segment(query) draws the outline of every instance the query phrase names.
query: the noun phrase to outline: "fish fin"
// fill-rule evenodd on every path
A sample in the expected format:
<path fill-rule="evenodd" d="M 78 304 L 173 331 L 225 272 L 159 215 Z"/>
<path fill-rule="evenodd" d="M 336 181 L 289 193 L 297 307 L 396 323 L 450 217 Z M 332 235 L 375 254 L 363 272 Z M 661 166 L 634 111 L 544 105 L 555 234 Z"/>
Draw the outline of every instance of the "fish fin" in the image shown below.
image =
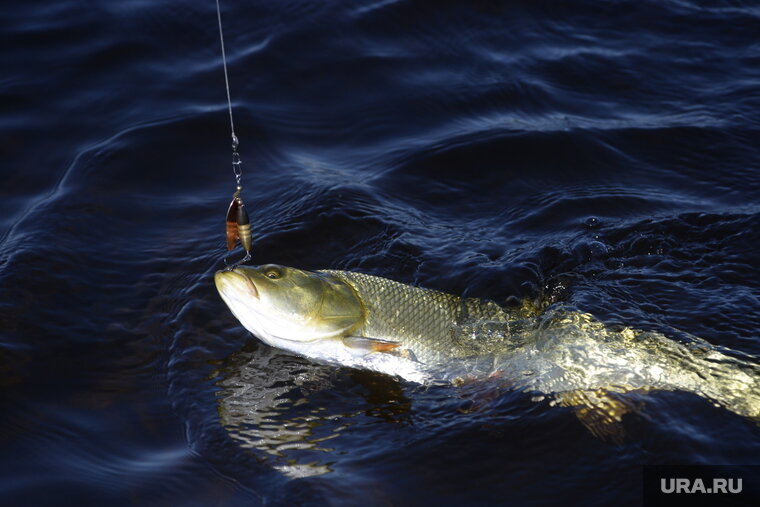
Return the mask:
<path fill-rule="evenodd" d="M 369 352 L 388 352 L 392 351 L 400 346 L 399 343 L 387 340 L 373 338 L 354 336 L 347 336 L 343 338 L 343 343 L 347 346 L 353 349 Z"/>
<path fill-rule="evenodd" d="M 355 336 L 345 336 L 343 340 L 344 345 L 355 351 L 367 353 L 376 352 L 386 353 L 414 361 L 418 361 L 411 350 L 402 348 L 400 343 L 383 339 Z"/>
<path fill-rule="evenodd" d="M 605 389 L 598 389 L 594 390 L 579 390 L 557 393 L 555 397 L 559 405 L 573 408 L 578 419 L 593 435 L 607 442 L 619 445 L 623 443 L 624 437 L 624 431 L 622 423 L 622 416 L 634 409 L 632 405 L 623 401 L 619 398 L 611 396 L 611 392 Z"/>

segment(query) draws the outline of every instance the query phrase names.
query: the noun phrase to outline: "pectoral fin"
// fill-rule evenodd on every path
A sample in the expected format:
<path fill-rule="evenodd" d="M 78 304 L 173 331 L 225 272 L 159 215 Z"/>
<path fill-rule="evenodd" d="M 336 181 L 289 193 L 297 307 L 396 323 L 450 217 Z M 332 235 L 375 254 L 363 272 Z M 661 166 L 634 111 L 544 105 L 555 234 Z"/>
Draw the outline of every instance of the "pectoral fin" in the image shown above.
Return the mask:
<path fill-rule="evenodd" d="M 359 351 L 372 352 L 388 352 L 392 351 L 400 346 L 400 344 L 396 342 L 381 339 L 353 336 L 348 336 L 343 338 L 343 343 L 348 347 Z"/>
<path fill-rule="evenodd" d="M 382 339 L 354 336 L 347 336 L 342 339 L 345 346 L 358 353 L 363 354 L 375 352 L 387 353 L 411 360 L 416 360 L 413 353 L 410 350 L 401 348 L 400 343 Z"/>
<path fill-rule="evenodd" d="M 622 424 L 622 416 L 635 408 L 618 397 L 613 397 L 611 392 L 604 389 L 595 390 L 580 390 L 557 393 L 556 398 L 559 405 L 574 408 L 576 415 L 581 423 L 595 436 L 603 440 L 617 444 L 623 444 L 624 432 Z"/>

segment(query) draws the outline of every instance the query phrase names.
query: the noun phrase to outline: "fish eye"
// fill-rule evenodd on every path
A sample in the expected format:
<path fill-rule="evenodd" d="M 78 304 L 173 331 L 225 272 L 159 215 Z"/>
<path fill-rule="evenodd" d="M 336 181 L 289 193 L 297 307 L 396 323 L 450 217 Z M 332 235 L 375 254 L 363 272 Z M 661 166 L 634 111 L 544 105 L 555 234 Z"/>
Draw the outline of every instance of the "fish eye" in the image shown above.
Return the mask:
<path fill-rule="evenodd" d="M 282 276 L 280 271 L 274 268 L 270 268 L 266 270 L 265 275 L 267 278 L 272 279 L 278 279 Z"/>

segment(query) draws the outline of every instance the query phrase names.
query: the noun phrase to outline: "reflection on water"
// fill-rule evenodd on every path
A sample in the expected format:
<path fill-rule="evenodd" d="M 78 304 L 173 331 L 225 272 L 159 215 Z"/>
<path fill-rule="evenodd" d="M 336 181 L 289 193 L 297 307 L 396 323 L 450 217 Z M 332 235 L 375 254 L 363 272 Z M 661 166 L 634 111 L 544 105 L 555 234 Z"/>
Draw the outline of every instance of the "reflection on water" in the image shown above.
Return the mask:
<path fill-rule="evenodd" d="M 222 425 L 240 446 L 265 453 L 260 457 L 276 469 L 293 478 L 321 475 L 331 471 L 329 454 L 337 451 L 329 444 L 355 423 L 356 417 L 368 417 L 391 423 L 404 423 L 412 402 L 404 393 L 400 383 L 388 376 L 352 370 L 338 370 L 334 367 L 316 364 L 249 341 L 246 347 L 230 356 L 223 367 L 214 373 L 217 385 L 223 389 L 217 393 L 217 407 Z M 347 405 L 357 408 L 345 411 L 346 402 L 329 404 L 329 398 L 338 395 L 346 386 L 356 390 L 361 402 Z M 331 405 L 341 406 L 344 410 L 331 410 Z"/>

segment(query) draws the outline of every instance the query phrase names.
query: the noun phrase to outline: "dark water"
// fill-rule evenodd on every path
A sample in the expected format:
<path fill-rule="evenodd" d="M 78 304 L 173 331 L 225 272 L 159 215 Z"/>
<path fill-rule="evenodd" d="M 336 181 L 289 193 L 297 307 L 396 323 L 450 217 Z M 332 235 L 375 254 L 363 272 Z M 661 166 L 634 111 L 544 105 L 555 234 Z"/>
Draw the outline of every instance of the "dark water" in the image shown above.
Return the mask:
<path fill-rule="evenodd" d="M 529 393 L 503 392 L 479 401 L 480 393 L 441 387 L 425 389 L 376 374 L 326 367 L 265 347 L 242 328 L 220 300 L 211 280 L 223 257 L 223 216 L 233 189 L 223 79 L 213 2 L 65 1 L 4 3 L 0 55 L 0 386 L 0 495 L 4 504 L 313 505 L 514 504 L 640 502 L 642 464 L 760 464 L 760 428 L 692 394 L 673 392 L 647 396 L 641 413 L 625 416 L 626 441 L 620 447 L 595 439 L 568 410 L 532 401 Z M 676 339 L 685 332 L 758 360 L 760 342 L 760 6 L 751 1 L 391 1 L 222 2 L 236 122 L 244 165 L 245 194 L 255 229 L 255 262 L 359 270 L 414 284 L 503 302 L 547 293 L 608 323 L 660 331 Z"/>

